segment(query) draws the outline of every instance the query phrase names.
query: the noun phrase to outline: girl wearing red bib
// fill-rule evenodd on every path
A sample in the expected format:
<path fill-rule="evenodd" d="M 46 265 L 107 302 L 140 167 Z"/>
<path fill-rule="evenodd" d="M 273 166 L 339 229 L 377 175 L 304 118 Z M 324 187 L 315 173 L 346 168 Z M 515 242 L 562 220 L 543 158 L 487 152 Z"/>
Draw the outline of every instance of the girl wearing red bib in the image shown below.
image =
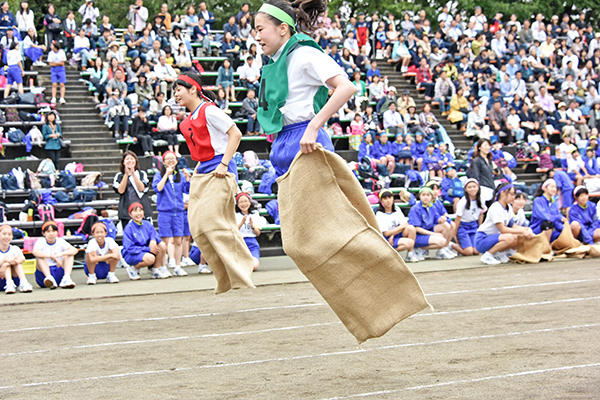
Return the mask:
<path fill-rule="evenodd" d="M 232 288 L 254 287 L 250 277 L 254 261 L 241 236 L 235 220 L 234 197 L 238 190 L 237 181 L 237 168 L 232 159 L 241 139 L 242 135 L 232 119 L 213 103 L 214 94 L 203 90 L 200 76 L 192 72 L 180 74 L 176 82 L 175 99 L 191 113 L 178 127 L 185 138 L 193 160 L 198 161 L 190 182 L 190 198 L 188 212 L 189 227 L 196 243 L 210 265 L 217 280 L 216 293 L 224 292 Z"/>

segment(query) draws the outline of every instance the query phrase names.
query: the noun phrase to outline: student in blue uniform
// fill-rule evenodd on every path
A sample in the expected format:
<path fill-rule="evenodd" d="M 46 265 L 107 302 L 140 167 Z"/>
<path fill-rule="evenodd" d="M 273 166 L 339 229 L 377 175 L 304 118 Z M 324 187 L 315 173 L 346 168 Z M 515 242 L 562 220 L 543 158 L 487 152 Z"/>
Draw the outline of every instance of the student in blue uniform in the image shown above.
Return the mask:
<path fill-rule="evenodd" d="M 35 244 L 32 252 L 36 259 L 36 270 L 35 275 L 36 281 L 40 287 L 54 289 L 58 286 L 70 289 L 76 287 L 70 276 L 73 268 L 74 257 L 79 251 L 64 239 L 58 236 L 58 227 L 55 221 L 45 221 L 42 227 L 42 232 L 43 238 L 38 239 Z M 57 281 L 61 283 L 57 285 Z"/>
<path fill-rule="evenodd" d="M 411 145 L 411 150 L 413 154 L 413 159 L 416 164 L 418 172 L 422 170 L 423 158 L 426 152 L 427 144 L 423 139 L 423 134 L 419 131 L 415 133 L 415 141 Z"/>
<path fill-rule="evenodd" d="M 236 194 L 236 220 L 243 238 L 255 261 L 253 268 L 254 272 L 258 269 L 260 262 L 260 249 L 257 238 L 261 233 L 261 229 L 266 223 L 265 219 L 260 216 L 249 194 L 244 192 Z"/>
<path fill-rule="evenodd" d="M 374 155 L 378 160 L 378 164 L 384 165 L 386 167 L 388 174 L 394 173 L 396 162 L 395 158 L 393 154 L 395 149 L 393 143 L 388 140 L 387 132 L 383 132 L 379 135 L 379 139 L 374 143 Z"/>
<path fill-rule="evenodd" d="M 559 208 L 562 210 L 569 208 L 573 203 L 573 190 L 575 186 L 573 182 L 567 173 L 561 170 L 558 169 L 550 171 L 549 175 L 550 178 L 554 179 L 558 190 L 559 202 Z"/>
<path fill-rule="evenodd" d="M 394 194 L 388 190 L 382 190 L 379 195 L 379 206 L 376 213 L 376 217 L 380 228 L 384 236 L 395 249 L 399 251 L 406 250 L 407 252 L 406 262 L 413 262 L 420 261 L 420 258 L 416 256 L 414 249 L 416 235 L 416 231 L 415 227 L 409 224 L 407 219 L 402 212 L 394 204 Z"/>
<path fill-rule="evenodd" d="M 439 178 L 443 178 L 443 170 L 442 165 L 443 163 L 439 157 L 433 142 L 429 142 L 427 145 L 426 150 L 422 157 L 423 161 L 423 169 L 429 171 L 429 179 Z"/>
<path fill-rule="evenodd" d="M 184 193 L 189 192 L 189 179 L 192 177 L 186 169 L 180 170 L 178 166 L 178 162 L 176 154 L 172 151 L 168 151 L 163 154 L 163 161 L 161 170 L 154 175 L 152 186 L 157 196 L 156 208 L 158 212 L 158 229 L 161 239 L 166 243 L 169 260 L 168 266 L 173 269 L 174 276 L 186 276 L 187 272 L 181 267 L 182 257 L 182 238 L 184 235 L 184 220 L 186 215 L 184 203 Z"/>
<path fill-rule="evenodd" d="M 102 222 L 95 222 L 91 228 L 92 238 L 90 239 L 86 248 L 86 252 L 84 270 L 88 276 L 86 284 L 93 285 L 97 283 L 97 279 L 106 279 L 107 283 L 118 283 L 119 280 L 115 274 L 116 267 L 121 257 L 119 251 L 119 247 L 113 238 L 107 236 L 108 231 L 106 225 Z"/>
<path fill-rule="evenodd" d="M 544 232 L 551 243 L 558 238 L 564 228 L 564 224 L 568 222 L 567 218 L 563 216 L 560 212 L 557 200 L 557 186 L 554 179 L 547 179 L 538 189 L 535 194 L 532 209 L 531 223 L 530 226 L 533 232 L 537 234 Z"/>
<path fill-rule="evenodd" d="M 426 255 L 425 250 L 434 249 L 438 249 L 436 256 L 439 259 L 448 259 L 452 258 L 448 254 L 441 251 L 447 244 L 446 238 L 440 233 L 434 231 L 437 221 L 437 214 L 434 207 L 433 201 L 434 197 L 432 189 L 427 186 L 420 188 L 419 196 L 419 200 L 410 210 L 408 219 L 408 223 L 415 227 L 416 231 L 415 244 L 414 244 L 416 255 L 419 259 L 424 260 Z"/>
<path fill-rule="evenodd" d="M 584 186 L 579 186 L 574 189 L 574 195 L 576 201 L 569 210 L 569 220 L 575 237 L 586 244 L 593 244 L 600 241 L 600 221 L 597 214 L 597 205 L 589 200 L 589 192 Z"/>
<path fill-rule="evenodd" d="M 475 249 L 482 254 L 481 260 L 484 264 L 493 265 L 510 262 L 509 256 L 513 254 L 517 245 L 518 236 L 523 235 L 531 239 L 534 235 L 530 228 L 519 226 L 513 226 L 513 213 L 511 205 L 515 196 L 515 189 L 512 184 L 505 182 L 496 187 L 493 197 L 494 201 L 488 210 L 484 221 L 479 227 L 475 236 Z"/>
<path fill-rule="evenodd" d="M 458 178 L 456 168 L 452 165 L 448 165 L 445 170 L 445 176 L 442 180 L 441 184 L 442 200 L 447 201 L 453 205 L 453 209 L 456 213 L 456 208 L 459 201 L 463 196 L 464 192 L 464 187 L 462 182 L 460 178 Z"/>
<path fill-rule="evenodd" d="M 586 153 L 583 157 L 585 168 L 590 175 L 600 175 L 600 168 L 598 164 L 598 160 L 595 155 L 595 151 L 593 147 L 589 147 L 586 149 Z"/>
<path fill-rule="evenodd" d="M 129 212 L 131 219 L 123 231 L 123 242 L 122 255 L 124 260 L 128 265 L 127 272 L 131 280 L 139 280 L 140 276 L 138 270 L 145 267 L 151 267 L 152 278 L 157 279 L 169 278 L 171 275 L 164 263 L 166 247 L 152 224 L 144 219 L 144 210 L 142 204 L 138 202 L 134 202 L 129 207 Z"/>
<path fill-rule="evenodd" d="M 454 223 L 450 218 L 448 214 L 441 195 L 441 187 L 439 181 L 435 180 L 431 180 L 424 185 L 432 189 L 433 197 L 432 203 L 435 214 L 436 222 L 434 229 L 434 231 L 443 235 L 446 240 L 446 246 L 440 250 L 450 259 L 455 258 L 458 254 L 452 249 L 452 245 L 451 241 L 454 235 Z"/>
<path fill-rule="evenodd" d="M 464 191 L 465 195 L 461 197 L 456 206 L 456 215 L 455 222 L 456 232 L 455 234 L 457 242 L 453 247 L 459 254 L 467 256 L 479 254 L 475 247 L 475 238 L 478 228 L 483 222 L 484 214 L 487 209 L 484 202 L 481 199 L 481 192 L 479 184 L 475 178 L 468 178 L 464 185 Z"/>
<path fill-rule="evenodd" d="M 375 148 L 374 149 L 373 137 L 371 133 L 365 133 L 361 142 L 359 146 L 358 154 L 358 158 L 359 162 L 363 160 L 366 157 L 371 160 L 375 160 L 376 158 L 374 154 Z"/>

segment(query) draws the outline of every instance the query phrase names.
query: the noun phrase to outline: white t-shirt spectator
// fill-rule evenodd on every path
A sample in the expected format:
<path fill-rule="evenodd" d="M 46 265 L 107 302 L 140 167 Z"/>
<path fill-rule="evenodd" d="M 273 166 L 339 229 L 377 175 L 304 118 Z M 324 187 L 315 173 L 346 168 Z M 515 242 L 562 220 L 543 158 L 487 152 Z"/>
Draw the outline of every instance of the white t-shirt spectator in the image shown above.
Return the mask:
<path fill-rule="evenodd" d="M 165 63 L 165 65 L 157 64 L 154 67 L 154 71 L 158 79 L 162 80 L 167 77 L 171 77 L 175 78 L 177 75 L 175 71 L 170 65 Z"/>
<path fill-rule="evenodd" d="M 498 223 L 502 223 L 506 226 L 509 226 L 511 221 L 514 214 L 512 210 L 512 206 L 508 204 L 508 209 L 505 209 L 502 204 L 496 201 L 490 207 L 483 223 L 479 228 L 478 231 L 486 234 L 487 235 L 499 234 L 501 233 L 496 225 Z"/>
<path fill-rule="evenodd" d="M 407 218 L 399 209 L 391 213 L 386 213 L 379 210 L 376 214 L 376 218 L 379 226 L 382 232 L 390 231 L 395 228 L 408 222 Z"/>
<path fill-rule="evenodd" d="M 74 49 L 83 48 L 90 49 L 91 45 L 89 40 L 86 36 L 82 37 L 78 35 L 79 36 L 75 36 L 74 41 Z"/>
<path fill-rule="evenodd" d="M 388 110 L 384 112 L 383 117 L 383 123 L 384 129 L 389 129 L 387 128 L 392 127 L 403 126 L 403 122 L 401 114 L 397 111 Z"/>
<path fill-rule="evenodd" d="M 576 159 L 572 157 L 568 157 L 570 158 L 567 158 L 567 165 L 568 173 L 575 173 L 577 172 L 582 173 L 582 169 L 585 168 L 585 164 L 582 158 L 580 156 Z"/>
<path fill-rule="evenodd" d="M 45 238 L 41 238 L 37 240 L 34 246 L 33 252 L 39 252 L 44 254 L 55 255 L 62 253 L 71 248 L 67 241 L 62 238 L 58 237 L 53 244 L 49 244 Z M 56 266 L 56 262 L 50 258 L 46 258 L 46 262 L 47 262 L 49 266 Z M 62 261 L 62 257 L 58 258 Z"/>
<path fill-rule="evenodd" d="M 47 58 L 48 63 L 63 62 L 67 60 L 64 50 L 60 49 L 58 52 L 52 51 L 49 52 Z"/>
<path fill-rule="evenodd" d="M 252 220 L 253 226 L 260 229 L 266 225 L 266 220 L 258 214 L 256 211 L 249 213 L 244 224 L 240 228 L 240 232 L 243 237 L 257 237 L 253 230 L 250 226 L 250 220 Z M 239 226 L 244 216 L 244 215 L 238 212 L 236 214 L 236 222 Z"/>
<path fill-rule="evenodd" d="M 171 116 L 161 115 L 157 123 L 157 127 L 159 131 L 175 131 L 177 128 L 177 122 L 176 118 L 172 115 Z"/>
<path fill-rule="evenodd" d="M 240 79 L 245 79 L 251 82 L 255 82 L 260 76 L 260 71 L 254 67 L 254 62 L 252 66 L 250 66 L 246 63 L 244 63 L 238 70 L 239 75 Z"/>
<path fill-rule="evenodd" d="M 96 253 L 100 256 L 104 256 L 114 249 L 120 248 L 113 238 L 109 237 L 105 237 L 104 247 L 99 246 L 95 238 L 92 238 L 88 243 L 86 250 L 86 254 Z"/>
<path fill-rule="evenodd" d="M 483 209 L 477 205 L 477 201 L 471 200 L 469 209 L 466 209 L 466 198 L 462 197 L 457 204 L 456 211 L 457 216 L 461 217 L 461 222 L 465 222 L 465 223 L 469 222 L 478 221 L 481 214 L 486 208 L 482 201 Z"/>
<path fill-rule="evenodd" d="M 9 245 L 8 251 L 4 252 L 0 251 L 0 263 L 4 262 L 6 260 L 10 260 L 23 256 L 23 254 L 20 248 L 14 245 Z"/>
<path fill-rule="evenodd" d="M 22 59 L 21 53 L 18 48 L 14 48 L 16 49 L 10 50 L 7 53 L 6 59 L 7 61 L 7 65 L 11 66 L 12 65 L 17 65 Z"/>

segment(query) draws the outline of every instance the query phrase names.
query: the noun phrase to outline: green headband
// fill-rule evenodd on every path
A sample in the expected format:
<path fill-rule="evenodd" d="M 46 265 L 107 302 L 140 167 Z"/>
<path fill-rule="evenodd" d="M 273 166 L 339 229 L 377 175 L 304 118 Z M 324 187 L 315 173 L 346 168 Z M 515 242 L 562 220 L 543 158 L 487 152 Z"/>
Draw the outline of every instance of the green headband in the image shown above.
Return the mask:
<path fill-rule="evenodd" d="M 295 30 L 295 23 L 291 15 L 286 12 L 278 7 L 267 3 L 264 3 L 257 12 L 262 12 L 267 14 L 275 18 L 284 23 L 288 24 L 290 29 Z"/>
<path fill-rule="evenodd" d="M 419 191 L 419 195 L 424 192 L 427 192 L 433 195 L 433 193 L 432 189 L 428 186 L 423 186 L 425 187 L 421 187 Z"/>

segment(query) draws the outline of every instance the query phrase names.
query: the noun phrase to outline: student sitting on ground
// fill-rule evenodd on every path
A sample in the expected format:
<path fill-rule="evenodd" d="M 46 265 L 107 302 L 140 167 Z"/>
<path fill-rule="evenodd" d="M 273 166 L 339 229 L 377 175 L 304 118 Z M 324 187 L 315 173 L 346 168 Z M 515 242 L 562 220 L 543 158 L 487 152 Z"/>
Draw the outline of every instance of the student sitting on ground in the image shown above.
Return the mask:
<path fill-rule="evenodd" d="M 484 264 L 495 265 L 510 262 L 509 256 L 514 254 L 517 244 L 518 236 L 523 235 L 530 239 L 535 235 L 530 228 L 518 226 L 513 226 L 513 213 L 511 204 L 514 200 L 515 194 L 515 189 L 513 185 L 505 182 L 496 187 L 493 198 L 495 200 L 488 210 L 485 220 L 480 226 L 475 237 L 475 247 L 477 251 L 482 254 L 481 260 Z"/>
<path fill-rule="evenodd" d="M 113 238 L 107 236 L 108 231 L 106 225 L 102 222 L 97 222 L 92 225 L 91 230 L 93 237 L 89 241 L 86 250 L 86 257 L 84 267 L 84 271 L 88 276 L 86 284 L 91 285 L 95 285 L 98 279 L 106 279 L 106 283 L 118 283 L 119 280 L 115 274 L 116 267 L 121 257 L 119 251 L 119 247 Z"/>
<path fill-rule="evenodd" d="M 547 236 L 550 243 L 557 239 L 564 227 L 564 224 L 568 222 L 567 218 L 560 213 L 557 198 L 557 185 L 554 179 L 547 179 L 538 189 L 534 196 L 532 210 L 531 223 L 530 227 L 535 234 L 543 232 Z M 574 236 L 576 236 L 574 226 L 570 226 Z"/>
<path fill-rule="evenodd" d="M 482 223 L 486 207 L 484 203 L 481 199 L 480 186 L 476 179 L 470 178 L 464 183 L 464 191 L 465 195 L 459 200 L 456 206 L 456 218 L 454 222 L 456 229 L 455 236 L 458 243 L 452 247 L 462 255 L 468 256 L 473 255 L 477 255 L 478 253 L 475 247 L 475 238 L 477 230 Z"/>
<path fill-rule="evenodd" d="M 166 251 L 166 245 L 161 240 L 153 225 L 148 221 L 144 219 L 144 210 L 142 204 L 138 202 L 133 202 L 128 209 L 131 219 L 123 231 L 123 242 L 122 255 L 124 260 L 128 265 L 127 272 L 131 280 L 139 280 L 140 276 L 138 270 L 144 267 L 151 267 L 152 279 L 160 279 L 169 278 L 171 275 L 164 263 Z"/>
<path fill-rule="evenodd" d="M 441 194 L 441 187 L 437 180 L 428 181 L 425 186 L 432 188 L 433 199 L 432 201 L 435 214 L 435 222 L 434 231 L 443 235 L 446 240 L 446 246 L 440 251 L 443 253 L 450 259 L 454 258 L 458 255 L 452 248 L 451 241 L 454 235 L 455 228 L 454 227 L 454 223 L 450 218 L 446 210 Z"/>
<path fill-rule="evenodd" d="M 592 244 L 600 242 L 600 221 L 597 214 L 597 205 L 593 202 L 589 201 L 589 194 L 587 189 L 583 186 L 579 186 L 574 189 L 573 195 L 574 195 L 576 201 L 570 208 L 568 213 L 574 236 L 585 244 Z"/>
<path fill-rule="evenodd" d="M 517 191 L 515 198 L 512 205 L 513 209 L 514 217 L 514 224 L 518 226 L 529 227 L 530 223 L 525 214 L 524 208 L 526 203 L 527 203 L 528 197 L 524 192 Z"/>
<path fill-rule="evenodd" d="M 404 215 L 401 210 L 397 209 L 394 203 L 394 196 L 392 192 L 388 190 L 382 190 L 379 195 L 380 200 L 378 209 L 376 213 L 377 222 L 384 236 L 397 251 L 408 250 L 406 262 L 415 262 L 421 260 L 415 255 L 414 247 L 416 235 L 416 231 L 415 227 L 409 224 L 407 219 Z"/>
<path fill-rule="evenodd" d="M 0 287 L 7 294 L 15 293 L 17 288 L 17 284 L 13 279 L 18 279 L 18 290 L 21 292 L 32 292 L 32 286 L 28 281 L 24 272 L 23 265 L 25 259 L 20 248 L 10 244 L 13 238 L 12 227 L 6 224 L 0 225 L 0 282 L 4 283 Z"/>
<path fill-rule="evenodd" d="M 253 268 L 253 272 L 258 269 L 260 261 L 260 249 L 257 238 L 261 233 L 261 229 L 265 224 L 266 222 L 264 218 L 260 216 L 248 193 L 242 192 L 237 194 L 236 199 L 236 220 L 243 238 L 255 261 Z"/>
<path fill-rule="evenodd" d="M 409 216 L 409 224 L 415 227 L 416 231 L 415 244 L 415 252 L 418 259 L 424 260 L 427 254 L 425 251 L 431 249 L 438 249 L 437 258 L 442 259 L 446 259 L 451 258 L 440 250 L 446 246 L 446 238 L 441 234 L 433 231 L 437 222 L 436 217 L 436 213 L 433 206 L 433 193 L 431 187 L 421 187 L 419 194 L 419 201 L 410 209 Z"/>
<path fill-rule="evenodd" d="M 35 244 L 32 252 L 36 259 L 36 268 L 35 275 L 36 281 L 40 287 L 54 289 L 58 286 L 62 288 L 73 288 L 77 285 L 71 279 L 71 274 L 74 262 L 74 257 L 79 251 L 64 239 L 58 237 L 58 225 L 53 221 L 46 221 L 42 226 L 42 234 L 44 237 L 37 240 Z M 59 285 L 56 284 L 59 280 Z"/>

